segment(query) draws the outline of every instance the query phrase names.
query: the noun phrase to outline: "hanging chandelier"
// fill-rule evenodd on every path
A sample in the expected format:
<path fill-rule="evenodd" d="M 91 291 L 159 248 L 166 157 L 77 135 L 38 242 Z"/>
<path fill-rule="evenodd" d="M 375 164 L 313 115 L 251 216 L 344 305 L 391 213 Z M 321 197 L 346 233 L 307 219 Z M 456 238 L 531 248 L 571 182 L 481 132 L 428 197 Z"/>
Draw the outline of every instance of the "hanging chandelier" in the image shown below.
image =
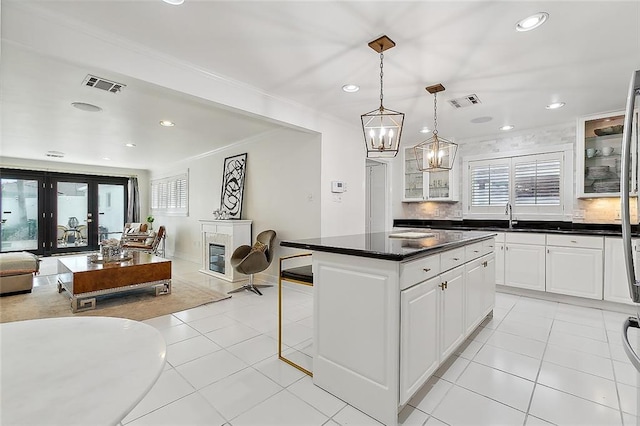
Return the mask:
<path fill-rule="evenodd" d="M 368 158 L 392 158 L 396 156 L 398 152 L 404 118 L 404 113 L 383 108 L 383 52 L 395 46 L 395 43 L 385 35 L 368 43 L 368 46 L 380 54 L 380 105 L 377 109 L 362 115 L 361 118 Z"/>
<path fill-rule="evenodd" d="M 418 168 L 421 171 L 440 171 L 453 169 L 455 157 L 457 149 L 457 144 L 438 135 L 437 124 L 437 93 L 446 90 L 442 84 L 425 87 L 428 92 L 434 95 L 434 129 L 430 138 L 420 143 L 414 147 Z"/>

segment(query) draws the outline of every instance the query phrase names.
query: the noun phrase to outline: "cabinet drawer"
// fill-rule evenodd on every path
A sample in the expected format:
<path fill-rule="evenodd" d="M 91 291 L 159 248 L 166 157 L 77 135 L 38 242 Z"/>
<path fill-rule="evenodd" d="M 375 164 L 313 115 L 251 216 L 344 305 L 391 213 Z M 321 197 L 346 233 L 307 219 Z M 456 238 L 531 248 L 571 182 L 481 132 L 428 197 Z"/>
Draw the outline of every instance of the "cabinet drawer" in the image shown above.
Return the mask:
<path fill-rule="evenodd" d="M 485 255 L 494 252 L 496 248 L 496 242 L 494 239 L 490 239 L 482 242 L 482 254 Z"/>
<path fill-rule="evenodd" d="M 506 243 L 528 244 L 535 245 L 545 245 L 546 241 L 545 234 L 530 233 L 520 232 L 507 232 L 506 235 Z"/>
<path fill-rule="evenodd" d="M 440 254 L 431 256 L 400 264 L 400 289 L 402 290 L 410 287 L 425 280 L 440 274 Z"/>
<path fill-rule="evenodd" d="M 441 272 L 442 270 L 443 272 L 456 267 L 464 263 L 465 261 L 465 247 L 461 247 L 456 249 L 450 250 L 440 254 L 441 258 L 440 259 Z"/>
<path fill-rule="evenodd" d="M 600 236 L 567 235 L 561 235 L 549 234 L 547 237 L 547 245 L 551 246 L 574 247 L 586 248 L 603 249 L 604 239 Z"/>
<path fill-rule="evenodd" d="M 483 255 L 483 242 L 477 242 L 479 243 L 475 243 L 465 246 L 465 260 L 468 261 L 475 259 Z"/>

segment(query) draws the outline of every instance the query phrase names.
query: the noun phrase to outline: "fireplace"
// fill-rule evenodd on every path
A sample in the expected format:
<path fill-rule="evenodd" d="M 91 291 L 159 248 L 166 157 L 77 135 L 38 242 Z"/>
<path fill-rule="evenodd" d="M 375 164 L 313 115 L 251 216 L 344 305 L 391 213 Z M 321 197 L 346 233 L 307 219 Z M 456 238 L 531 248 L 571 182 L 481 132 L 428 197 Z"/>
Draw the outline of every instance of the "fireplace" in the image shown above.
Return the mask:
<path fill-rule="evenodd" d="M 202 268 L 200 272 L 230 281 L 239 281 L 247 277 L 234 271 L 230 264 L 230 259 L 235 249 L 241 245 L 251 245 L 251 220 L 213 220 L 209 221 L 201 220 L 202 236 Z"/>
<path fill-rule="evenodd" d="M 209 265 L 208 269 L 211 271 L 217 272 L 224 275 L 225 273 L 225 246 L 220 244 L 210 243 L 208 249 L 209 257 Z"/>

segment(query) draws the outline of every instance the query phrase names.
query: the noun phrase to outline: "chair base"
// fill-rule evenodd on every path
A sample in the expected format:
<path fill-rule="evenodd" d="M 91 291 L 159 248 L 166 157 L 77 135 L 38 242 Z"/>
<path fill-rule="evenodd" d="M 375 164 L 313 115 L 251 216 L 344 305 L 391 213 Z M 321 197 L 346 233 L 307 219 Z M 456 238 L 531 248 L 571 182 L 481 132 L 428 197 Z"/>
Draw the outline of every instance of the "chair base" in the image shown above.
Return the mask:
<path fill-rule="evenodd" d="M 246 284 L 236 289 L 232 290 L 227 293 L 228 294 L 234 293 L 246 290 L 251 291 L 257 294 L 262 296 L 262 294 L 259 289 L 260 288 L 273 287 L 273 285 L 261 284 L 253 284 L 253 275 L 250 275 L 249 283 Z"/>

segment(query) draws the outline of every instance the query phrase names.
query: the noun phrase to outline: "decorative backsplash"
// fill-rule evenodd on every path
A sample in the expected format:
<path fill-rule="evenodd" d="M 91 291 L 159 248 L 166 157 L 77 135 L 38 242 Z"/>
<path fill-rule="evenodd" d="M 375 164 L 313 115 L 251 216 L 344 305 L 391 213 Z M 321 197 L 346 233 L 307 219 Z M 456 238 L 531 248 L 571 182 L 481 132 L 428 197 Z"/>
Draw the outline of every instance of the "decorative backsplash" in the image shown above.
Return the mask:
<path fill-rule="evenodd" d="M 525 134 L 505 136 L 490 140 L 466 140 L 460 141 L 457 163 L 459 168 L 465 156 L 484 154 L 494 152 L 513 151 L 524 150 L 528 148 L 572 143 L 575 147 L 576 139 L 576 130 L 575 125 L 538 130 Z M 578 199 L 573 196 L 573 221 L 583 223 L 602 223 L 613 224 L 620 223 L 620 198 L 612 198 Z M 412 203 L 401 203 L 405 219 L 431 219 L 462 220 L 462 202 L 450 203 L 428 202 L 416 202 Z M 632 223 L 637 221 L 638 211 L 634 198 L 630 204 Z M 461 178 L 459 184 L 459 194 L 463 194 Z M 574 177 L 576 172 L 574 163 Z M 574 187 L 571 192 L 576 192 Z"/>

